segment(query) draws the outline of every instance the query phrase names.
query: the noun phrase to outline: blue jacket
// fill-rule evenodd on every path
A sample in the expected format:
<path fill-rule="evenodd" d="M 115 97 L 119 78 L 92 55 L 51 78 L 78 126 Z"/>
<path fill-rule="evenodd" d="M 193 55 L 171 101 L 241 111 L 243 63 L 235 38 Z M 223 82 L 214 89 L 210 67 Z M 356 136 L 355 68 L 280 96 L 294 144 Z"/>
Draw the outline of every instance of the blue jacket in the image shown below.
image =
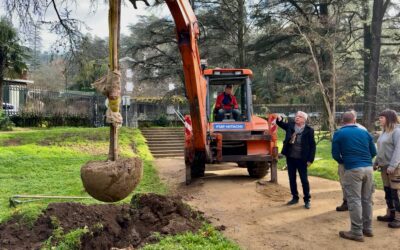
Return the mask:
<path fill-rule="evenodd" d="M 361 167 L 367 167 L 372 166 L 372 158 L 376 156 L 377 153 L 375 145 L 371 136 L 366 130 L 359 128 L 355 125 L 347 125 L 336 131 L 333 137 L 332 146 L 332 156 L 338 163 L 343 164 L 346 170 L 353 169 Z"/>
<path fill-rule="evenodd" d="M 316 150 L 316 143 L 314 137 L 314 129 L 307 125 L 305 125 L 305 127 L 301 137 L 301 152 L 302 160 L 308 162 L 312 163 L 314 161 Z M 295 131 L 295 124 L 294 122 L 290 122 L 286 123 L 282 121 L 276 121 L 277 125 L 286 131 L 286 133 L 285 138 L 283 142 L 282 154 L 288 157 L 290 154 L 291 148 L 291 144 L 289 144 L 290 139 L 292 135 Z"/>

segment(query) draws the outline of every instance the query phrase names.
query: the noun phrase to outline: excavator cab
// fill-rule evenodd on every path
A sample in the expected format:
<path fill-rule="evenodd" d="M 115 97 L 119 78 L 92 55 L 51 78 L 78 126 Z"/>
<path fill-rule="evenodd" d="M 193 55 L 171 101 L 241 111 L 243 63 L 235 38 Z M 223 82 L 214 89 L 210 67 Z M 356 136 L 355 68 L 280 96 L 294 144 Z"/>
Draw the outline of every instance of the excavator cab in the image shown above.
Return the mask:
<path fill-rule="evenodd" d="M 207 98 L 206 102 L 207 118 L 208 122 L 215 122 L 219 121 L 226 122 L 249 121 L 252 115 L 251 102 L 248 101 L 251 99 L 251 84 L 250 75 L 244 75 L 242 70 L 234 70 L 230 71 L 225 69 L 219 70 L 205 71 L 205 76 L 207 83 Z M 238 108 L 235 112 L 239 111 L 240 112 L 237 116 L 233 114 L 233 107 L 225 112 L 223 119 L 218 119 L 218 111 L 215 107 L 217 98 L 217 96 L 223 92 L 226 85 L 232 85 L 233 87 L 232 95 L 235 96 L 238 104 Z"/>

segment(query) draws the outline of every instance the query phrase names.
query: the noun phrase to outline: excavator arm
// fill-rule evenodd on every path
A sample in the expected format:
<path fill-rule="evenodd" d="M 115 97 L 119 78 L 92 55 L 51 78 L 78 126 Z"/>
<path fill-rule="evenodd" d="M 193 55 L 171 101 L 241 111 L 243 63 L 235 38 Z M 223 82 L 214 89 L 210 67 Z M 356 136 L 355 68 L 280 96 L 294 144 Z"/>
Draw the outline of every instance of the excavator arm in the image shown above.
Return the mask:
<path fill-rule="evenodd" d="M 192 177 L 198 177 L 204 175 L 205 163 L 209 152 L 207 142 L 207 127 L 206 106 L 207 84 L 201 67 L 200 58 L 197 41 L 199 37 L 199 29 L 197 19 L 188 0 L 165 0 L 175 22 L 178 45 L 182 59 L 184 74 L 184 83 L 186 91 L 186 96 L 188 100 L 190 109 L 190 116 L 185 116 L 185 154 L 186 176 L 186 183 L 189 184 Z M 129 0 L 136 9 L 137 0 Z M 141 0 L 147 5 L 149 5 L 147 0 Z"/>
<path fill-rule="evenodd" d="M 185 82 L 185 87 L 190 109 L 190 113 L 192 125 L 193 141 L 194 150 L 205 152 L 206 148 L 206 130 L 207 126 L 206 111 L 206 93 L 207 95 L 206 82 L 201 68 L 200 57 L 197 42 L 199 35 L 199 30 L 198 23 L 192 8 L 188 0 L 165 0 L 166 3 L 175 21 L 178 45 L 182 58 Z"/>

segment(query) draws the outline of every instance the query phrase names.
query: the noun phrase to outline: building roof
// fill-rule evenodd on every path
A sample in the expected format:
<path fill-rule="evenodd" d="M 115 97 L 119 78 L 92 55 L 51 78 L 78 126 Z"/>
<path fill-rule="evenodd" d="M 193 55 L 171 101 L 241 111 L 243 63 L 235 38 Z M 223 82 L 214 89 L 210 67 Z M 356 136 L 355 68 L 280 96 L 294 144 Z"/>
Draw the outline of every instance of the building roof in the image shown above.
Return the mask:
<path fill-rule="evenodd" d="M 15 79 L 5 78 L 4 80 L 6 84 L 11 85 L 29 85 L 34 84 L 34 81 L 32 80 L 19 79 Z"/>

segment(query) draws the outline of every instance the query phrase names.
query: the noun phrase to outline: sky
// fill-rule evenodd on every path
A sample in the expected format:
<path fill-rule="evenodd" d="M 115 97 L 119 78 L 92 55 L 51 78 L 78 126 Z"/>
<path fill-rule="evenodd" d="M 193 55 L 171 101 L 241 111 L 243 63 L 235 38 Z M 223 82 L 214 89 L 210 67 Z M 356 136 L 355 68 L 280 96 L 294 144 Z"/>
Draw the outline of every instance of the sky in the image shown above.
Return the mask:
<path fill-rule="evenodd" d="M 78 5 L 69 6 L 72 10 L 71 16 L 84 22 L 89 29 L 82 29 L 82 33 L 89 33 L 100 38 L 104 38 L 108 36 L 108 1 L 98 0 L 98 7 L 91 11 L 89 0 L 82 0 L 80 1 L 76 1 Z M 147 15 L 168 16 L 169 12 L 166 6 L 154 8 L 151 10 L 145 6 L 143 2 L 139 1 L 137 2 L 138 9 L 134 9 L 132 5 L 129 1 L 125 0 L 121 8 L 121 33 L 127 35 L 129 34 L 128 25 L 137 23 L 140 16 Z M 57 39 L 56 35 L 49 33 L 44 26 L 41 33 L 42 41 L 42 51 L 50 50 L 51 46 Z M 57 19 L 52 7 L 50 10 L 46 15 L 46 20 L 48 21 Z M 0 3 L 0 17 L 5 14 L 4 6 Z M 18 28 L 18 22 L 13 18 L 14 25 Z"/>

